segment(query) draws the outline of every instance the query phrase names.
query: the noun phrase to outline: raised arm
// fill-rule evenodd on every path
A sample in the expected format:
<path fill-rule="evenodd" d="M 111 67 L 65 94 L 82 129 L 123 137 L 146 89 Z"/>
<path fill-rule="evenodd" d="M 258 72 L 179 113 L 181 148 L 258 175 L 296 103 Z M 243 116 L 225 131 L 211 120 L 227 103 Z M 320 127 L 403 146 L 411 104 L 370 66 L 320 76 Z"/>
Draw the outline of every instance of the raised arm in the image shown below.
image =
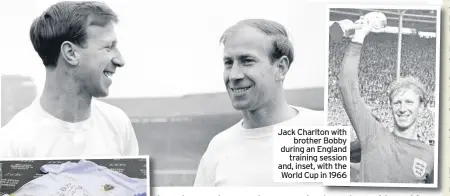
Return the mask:
<path fill-rule="evenodd" d="M 370 24 L 364 24 L 363 29 L 356 30 L 351 42 L 346 49 L 340 70 L 339 79 L 339 88 L 342 96 L 344 108 L 357 135 L 361 143 L 362 148 L 367 142 L 379 129 L 379 125 L 372 115 L 370 110 L 366 105 L 363 98 L 362 99 L 358 81 L 358 69 L 360 62 L 361 51 L 365 37 L 367 36 L 371 29 Z"/>

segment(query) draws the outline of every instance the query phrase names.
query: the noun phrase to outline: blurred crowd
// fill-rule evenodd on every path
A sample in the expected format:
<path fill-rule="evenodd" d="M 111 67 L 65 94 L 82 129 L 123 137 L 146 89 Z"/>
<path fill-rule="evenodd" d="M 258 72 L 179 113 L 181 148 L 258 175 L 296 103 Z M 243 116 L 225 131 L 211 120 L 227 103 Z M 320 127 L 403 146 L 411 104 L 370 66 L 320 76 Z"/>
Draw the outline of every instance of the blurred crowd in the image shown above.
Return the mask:
<path fill-rule="evenodd" d="M 363 46 L 359 69 L 359 81 L 361 94 L 372 113 L 385 127 L 392 131 L 393 129 L 393 119 L 391 111 L 387 92 L 390 84 L 396 80 L 397 62 L 397 46 L 398 34 L 379 33 L 377 34 L 370 34 L 366 39 Z M 435 104 L 436 60 L 436 38 L 422 38 L 417 35 L 402 35 L 401 69 L 400 76 L 414 76 L 421 80 L 425 85 L 427 93 L 425 99 L 425 108 L 418 120 L 419 138 L 422 142 L 429 144 L 434 142 L 435 118 Z M 349 44 L 349 40 L 343 40 L 336 42 L 331 42 L 329 46 L 329 66 L 328 75 L 329 79 L 328 88 L 328 122 L 329 126 L 338 125 L 348 126 L 351 125 L 342 105 L 341 96 L 337 85 L 339 70 L 343 59 L 346 46 Z M 352 141 L 356 139 L 356 135 L 352 133 Z"/>

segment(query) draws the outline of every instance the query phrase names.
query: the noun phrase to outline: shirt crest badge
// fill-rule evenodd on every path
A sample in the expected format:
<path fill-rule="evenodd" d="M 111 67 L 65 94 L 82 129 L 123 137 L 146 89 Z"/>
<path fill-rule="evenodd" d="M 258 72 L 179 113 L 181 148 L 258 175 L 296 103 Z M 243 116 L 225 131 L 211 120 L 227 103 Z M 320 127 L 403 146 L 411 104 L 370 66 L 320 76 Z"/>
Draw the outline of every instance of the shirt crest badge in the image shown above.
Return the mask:
<path fill-rule="evenodd" d="M 424 176 L 426 172 L 427 163 L 424 161 L 420 159 L 416 158 L 414 158 L 414 160 L 412 168 L 413 172 L 416 177 L 420 178 L 424 177 Z"/>
<path fill-rule="evenodd" d="M 103 185 L 104 192 L 105 191 L 109 191 L 114 190 L 115 187 L 114 186 L 109 184 L 107 184 Z"/>

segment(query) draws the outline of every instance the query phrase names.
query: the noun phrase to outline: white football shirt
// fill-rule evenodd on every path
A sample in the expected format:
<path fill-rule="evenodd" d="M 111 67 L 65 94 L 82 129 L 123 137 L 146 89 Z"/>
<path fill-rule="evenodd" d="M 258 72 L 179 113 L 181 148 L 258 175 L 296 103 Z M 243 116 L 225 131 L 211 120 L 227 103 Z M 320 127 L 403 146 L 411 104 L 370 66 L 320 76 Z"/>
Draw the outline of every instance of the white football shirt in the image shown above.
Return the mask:
<path fill-rule="evenodd" d="M 70 196 L 141 196 L 149 195 L 147 193 L 148 180 L 144 179 L 129 178 L 125 175 L 96 164 L 90 161 L 80 160 L 78 163 L 68 162 L 61 164 L 51 164 L 42 166 L 41 171 L 48 174 L 35 179 L 25 184 L 10 196 L 46 195 L 53 196 L 61 196 L 65 195 Z"/>
<path fill-rule="evenodd" d="M 139 148 L 135 133 L 129 118 L 121 109 L 103 102 L 93 99 L 91 103 L 91 114 L 90 118 L 82 122 L 72 123 L 61 120 L 49 114 L 43 109 L 38 101 L 33 102 L 30 106 L 21 111 L 6 125 L 0 131 L 0 158 L 31 157 L 62 157 L 95 156 L 135 156 L 139 154 Z"/>

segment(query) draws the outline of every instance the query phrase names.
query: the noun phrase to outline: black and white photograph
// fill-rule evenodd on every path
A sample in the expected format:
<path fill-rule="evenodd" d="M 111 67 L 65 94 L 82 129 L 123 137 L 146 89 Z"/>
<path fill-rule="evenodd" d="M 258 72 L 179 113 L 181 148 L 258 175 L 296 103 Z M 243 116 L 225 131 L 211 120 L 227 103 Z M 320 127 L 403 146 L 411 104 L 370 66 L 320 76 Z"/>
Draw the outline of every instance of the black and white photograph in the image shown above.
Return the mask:
<path fill-rule="evenodd" d="M 92 2 L 47 0 L 33 2 L 33 6 L 25 7 L 21 16 L 7 24 L 14 28 L 15 32 L 6 32 L 11 39 L 5 40 L 5 45 L 12 46 L 3 50 L 8 65 L 2 71 L 2 129 L 0 133 L 0 158 L 46 157 L 123 156 L 151 155 L 151 187 L 241 187 L 298 186 L 294 184 L 278 184 L 273 182 L 272 147 L 272 129 L 274 125 L 324 126 L 326 121 L 325 104 L 326 65 L 323 59 L 326 31 L 304 31 L 303 21 L 309 15 L 298 10 L 309 10 L 299 2 L 291 1 L 292 6 L 275 11 L 270 4 L 257 4 L 258 9 L 246 9 L 255 5 L 255 1 L 237 2 L 241 6 L 223 5 L 210 2 L 189 2 L 179 1 L 175 7 L 169 2 L 151 2 L 143 6 L 137 2 L 113 1 Z M 195 14 L 185 7 L 195 7 L 191 3 L 201 4 L 209 9 L 197 9 Z M 164 17 L 151 15 L 165 9 Z M 235 10 L 231 16 L 225 6 Z"/>
<path fill-rule="evenodd" d="M 327 11 L 329 16 L 328 21 L 329 37 L 327 59 L 328 57 L 327 122 L 329 126 L 352 126 L 350 154 L 351 158 L 351 186 L 412 187 L 423 187 L 436 188 L 438 176 L 439 77 L 440 31 L 440 7 L 407 7 L 385 6 L 329 5 Z"/>
<path fill-rule="evenodd" d="M 144 156 L 139 157 L 118 157 L 75 159 L 64 159 L 60 158 L 48 159 L 30 159 L 1 161 L 3 177 L 1 181 L 2 188 L 0 195 L 5 196 L 46 195 L 50 194 L 59 195 L 102 195 L 106 194 L 111 195 L 150 196 L 149 158 Z"/>
<path fill-rule="evenodd" d="M 258 192 L 280 192 L 273 187 L 293 188 L 292 192 L 333 195 L 323 183 L 275 183 L 273 179 L 273 126 L 351 126 L 351 182 L 331 185 L 336 186 L 420 187 L 436 188 L 438 183 L 438 142 L 440 7 L 344 6 L 326 7 L 323 1 L 270 0 L 176 1 L 87 1 L 31 0 L 27 3 L 11 1 L 9 7 L 20 7 L 20 14 L 10 10 L 0 13 L 6 18 L 1 25 L 13 29 L 1 32 L 4 39 L 0 48 L 3 62 L 1 74 L 0 193 L 18 196 L 37 189 L 45 191 L 58 186 L 64 190 L 90 190 L 112 192 L 141 189 L 144 180 L 157 189 L 160 196 L 191 193 L 196 196 L 212 190 L 233 191 L 232 187 L 257 187 Z M 81 185 L 65 181 L 75 172 L 86 171 L 86 168 L 98 171 L 94 176 L 79 175 Z M 143 159 L 125 161 L 126 157 L 147 156 L 145 169 Z M 367 193 L 365 189 L 351 188 L 348 193 Z M 48 178 L 52 175 L 64 178 L 55 182 Z M 127 184 L 117 184 L 107 180 L 120 179 Z M 222 189 L 208 189 L 208 187 L 226 187 Z M 375 194 L 383 188 L 370 190 Z M 100 161 L 104 157 L 117 157 Z"/>

